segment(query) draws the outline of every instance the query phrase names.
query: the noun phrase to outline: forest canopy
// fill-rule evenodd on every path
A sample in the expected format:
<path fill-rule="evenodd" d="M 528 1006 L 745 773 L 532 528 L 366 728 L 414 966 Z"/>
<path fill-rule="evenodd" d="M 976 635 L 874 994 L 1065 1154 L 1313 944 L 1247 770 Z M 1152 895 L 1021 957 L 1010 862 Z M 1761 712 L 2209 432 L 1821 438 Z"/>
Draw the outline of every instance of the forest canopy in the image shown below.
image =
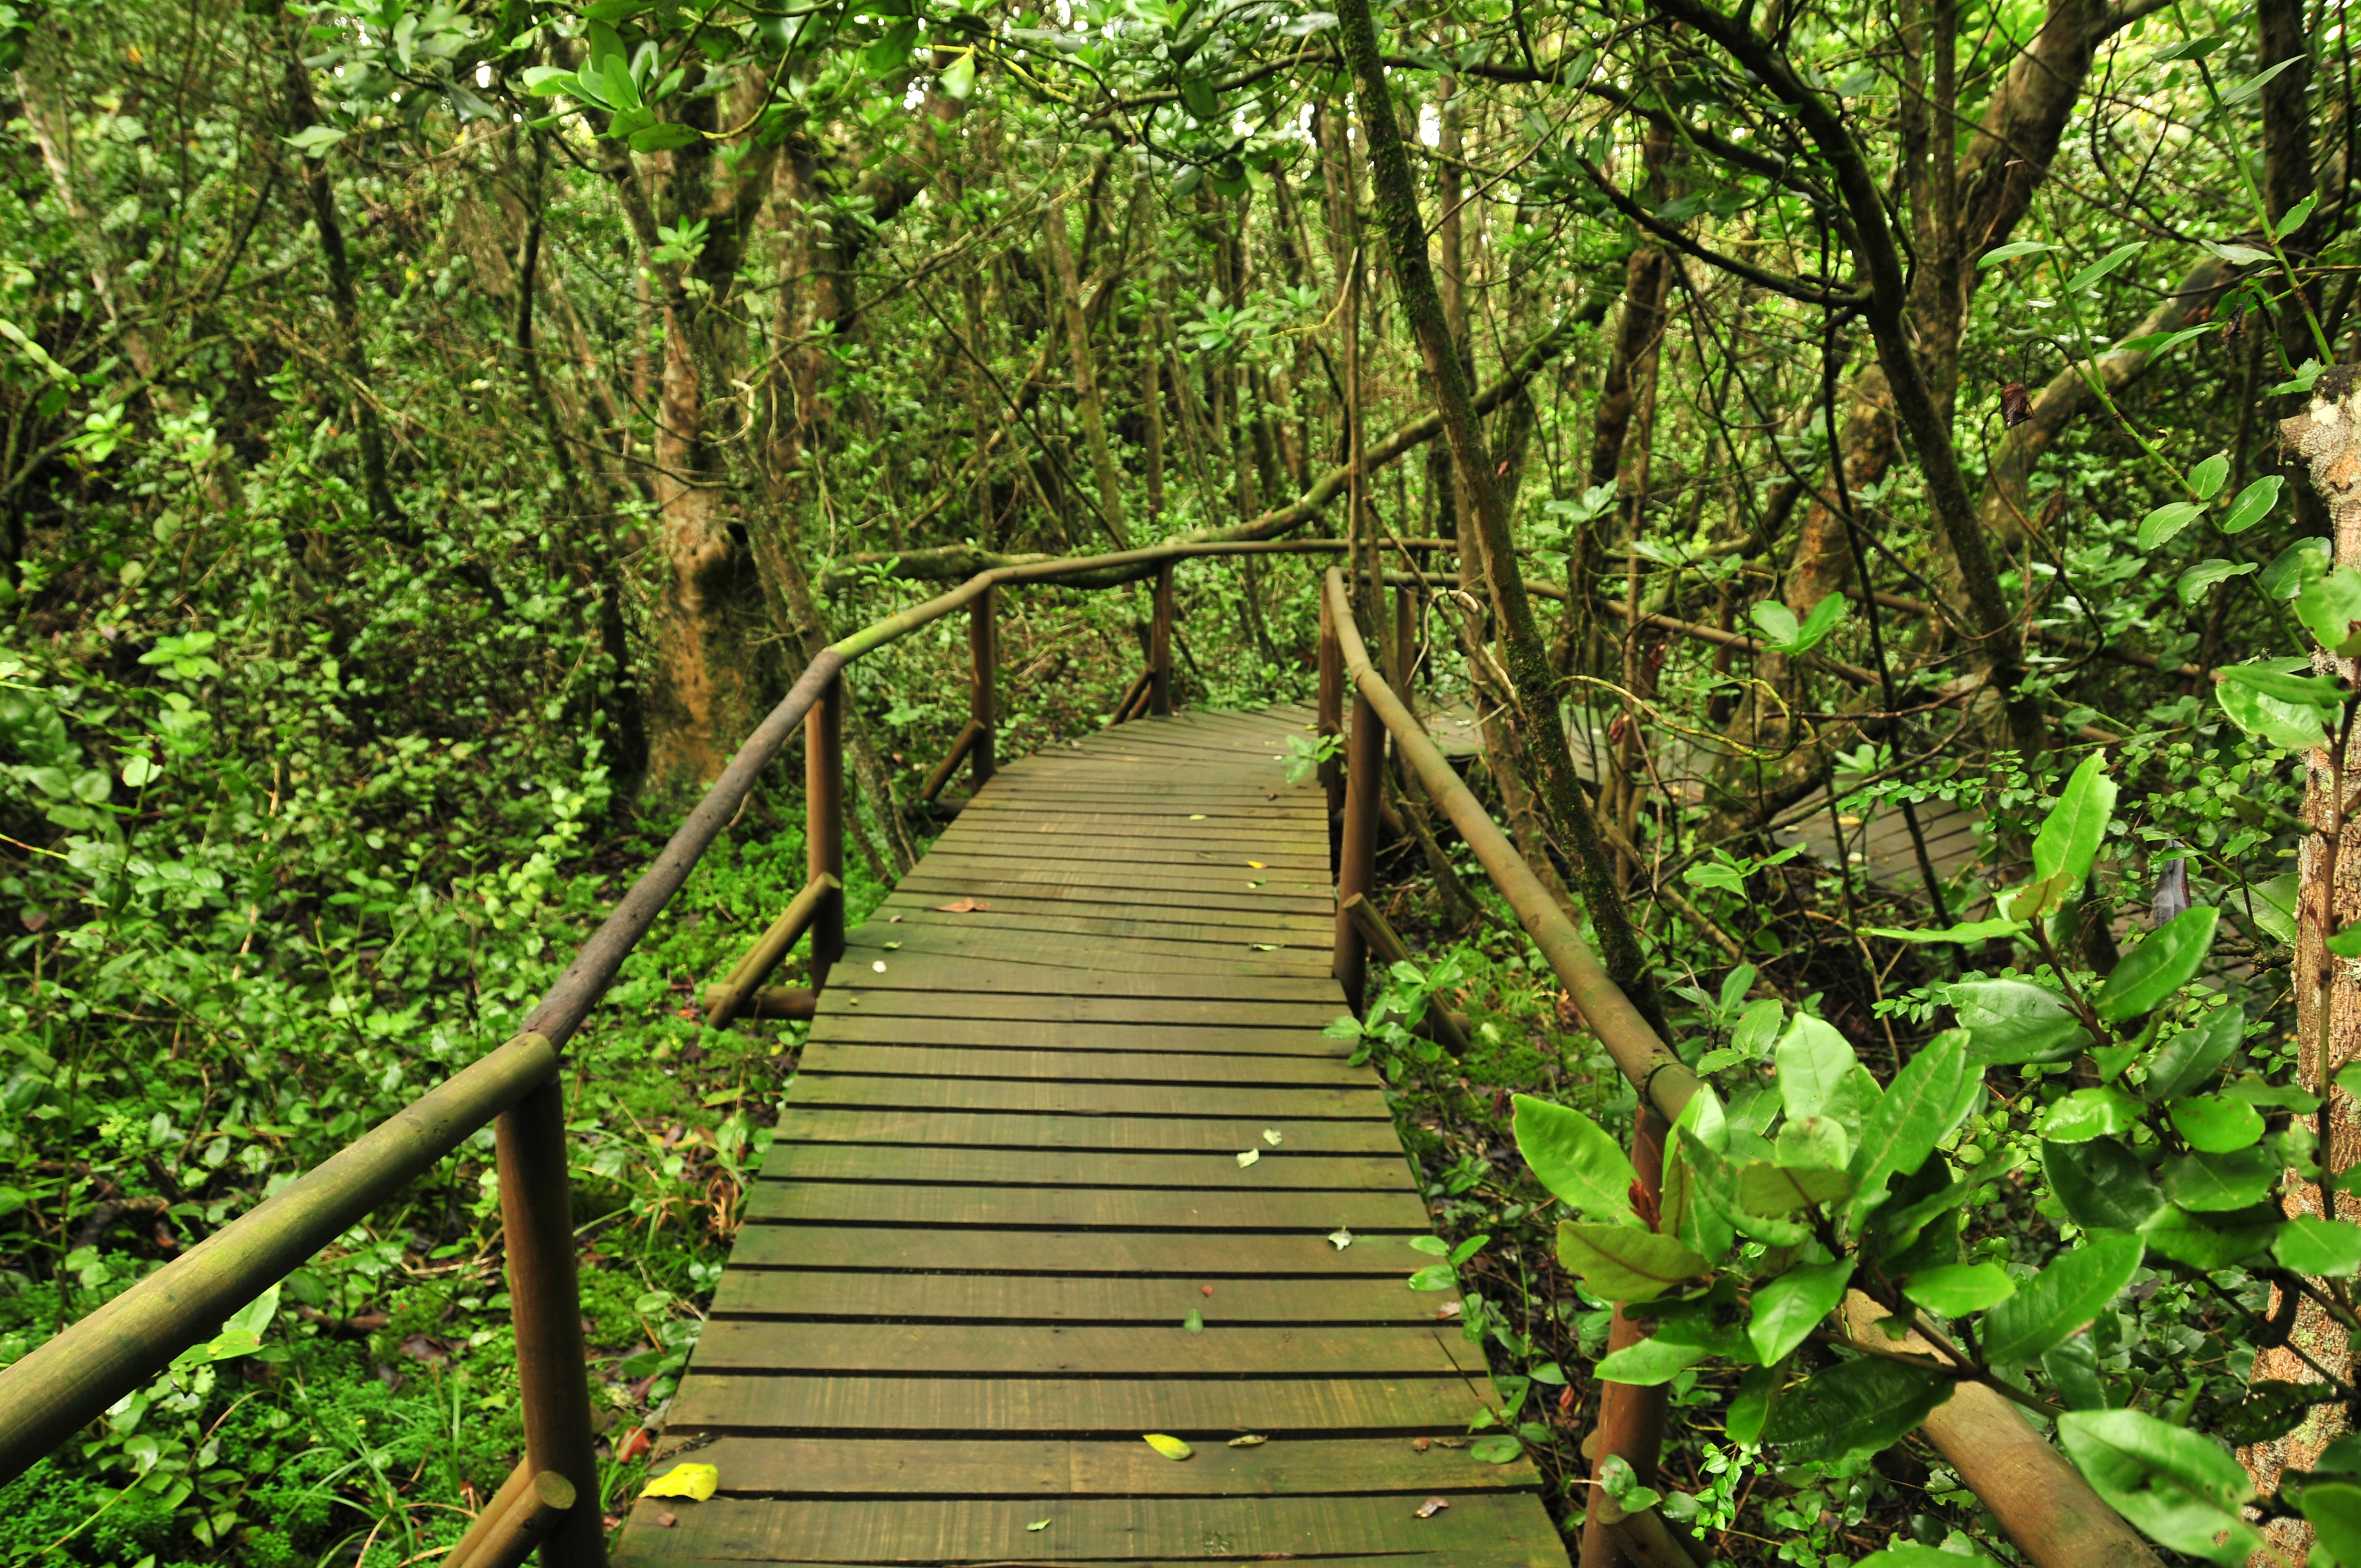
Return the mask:
<path fill-rule="evenodd" d="M 1655 1124 L 1471 854 L 1399 760 L 1385 800 L 1380 902 L 1414 949 L 1338 1034 L 1385 1075 L 1446 1252 L 1418 1288 L 1458 1287 L 1495 1381 L 1469 1415 L 1504 1461 L 1530 1454 L 1571 1542 L 1607 1498 L 1736 1562 L 2044 1561 L 1924 1431 L 1957 1388 L 2010 1400 L 2163 1561 L 2361 1563 L 2356 1372 L 2361 843 L 2349 837 L 2361 614 L 2361 346 L 2353 54 L 2341 3 L 2040 0 L 874 0 L 90 4 L 1 4 L 0 251 L 0 1365 L 138 1281 L 502 1039 L 771 707 L 829 644 L 986 568 L 1178 541 L 1304 543 L 1179 566 L 1176 680 L 1200 707 L 1310 700 L 1319 686 L 1320 574 L 1340 565 L 1377 666 L 1462 743 L 1465 773 L 1633 1003 L 1707 1087 L 1675 1125 Z M 243 1314 L 254 1345 L 168 1375 L 0 1493 L 0 1549 L 97 1567 L 414 1563 L 446 1549 L 519 1452 L 521 1426 L 488 1135 Z M 797 1060 L 802 1024 L 701 1027 L 697 998 L 805 880 L 800 770 L 782 765 L 700 867 L 566 1057 L 605 1508 L 634 1495 Z M 926 786 L 969 718 L 963 621 L 887 646 L 847 674 L 852 914 L 884 897 L 957 806 Z M 1122 718 L 1138 691 L 1152 565 L 1002 594 L 1000 752 L 1023 756 Z M 1604 1404 L 1657 1400 L 1663 1453 L 1589 1453 Z M 1334 737 L 1305 736 L 1297 772 L 1334 764 Z"/>

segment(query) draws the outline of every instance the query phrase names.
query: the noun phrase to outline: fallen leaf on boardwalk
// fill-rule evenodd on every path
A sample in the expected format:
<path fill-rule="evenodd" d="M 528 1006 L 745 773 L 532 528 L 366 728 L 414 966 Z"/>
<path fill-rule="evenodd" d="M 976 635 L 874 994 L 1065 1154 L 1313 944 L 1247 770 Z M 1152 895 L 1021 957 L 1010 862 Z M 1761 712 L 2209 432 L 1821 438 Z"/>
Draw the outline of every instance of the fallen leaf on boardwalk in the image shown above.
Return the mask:
<path fill-rule="evenodd" d="M 1184 1461 L 1192 1456 L 1193 1449 L 1186 1442 L 1167 1434 L 1144 1434 L 1144 1441 L 1159 1453 L 1169 1460 Z"/>
<path fill-rule="evenodd" d="M 616 1464 L 627 1464 L 650 1451 L 653 1446 L 653 1433 L 644 1427 L 635 1427 L 616 1448 L 614 1457 Z"/>
<path fill-rule="evenodd" d="M 1263 1132 L 1262 1135 L 1266 1143 L 1275 1147 L 1283 1145 L 1283 1135 L 1279 1130 L 1267 1128 Z"/>
<path fill-rule="evenodd" d="M 1450 1507 L 1448 1501 L 1439 1497 L 1431 1497 L 1414 1510 L 1415 1517 L 1422 1519 L 1431 1518 Z"/>
<path fill-rule="evenodd" d="M 1260 1150 L 1252 1148 L 1237 1153 L 1235 1158 L 1239 1168 L 1244 1168 L 1251 1167 L 1257 1163 L 1260 1157 Z"/>
<path fill-rule="evenodd" d="M 883 959 L 873 961 L 872 968 L 874 972 L 881 974 L 886 972 L 887 967 Z"/>
<path fill-rule="evenodd" d="M 641 1497 L 685 1497 L 700 1502 L 709 1499 L 718 1489 L 719 1478 L 718 1466 L 684 1462 L 662 1476 L 652 1480 L 642 1489 Z"/>
<path fill-rule="evenodd" d="M 1183 1328 L 1190 1333 L 1202 1333 L 1205 1324 L 1201 1311 L 1191 1309 L 1184 1318 Z"/>
<path fill-rule="evenodd" d="M 1266 863 L 1258 861 L 1248 860 L 1244 863 L 1251 869 L 1267 869 Z"/>
<path fill-rule="evenodd" d="M 1214 1293 L 1214 1288 L 1211 1284 L 1201 1286 L 1201 1294 L 1210 1299 Z"/>
<path fill-rule="evenodd" d="M 1226 1445 L 1234 1448 L 1243 1448 L 1259 1446 L 1266 1443 L 1269 1441 L 1266 1434 L 1244 1434 L 1229 1441 Z"/>
<path fill-rule="evenodd" d="M 989 912 L 989 902 L 970 897 L 963 897 L 947 904 L 931 907 L 938 912 L 960 914 Z"/>
<path fill-rule="evenodd" d="M 1463 1304 L 1459 1302 L 1449 1302 L 1438 1308 L 1435 1314 L 1438 1321 L 1446 1321 L 1459 1318 L 1463 1310 Z"/>
<path fill-rule="evenodd" d="M 1278 945 L 1266 943 L 1249 943 L 1249 947 L 1253 950 L 1267 952 L 1274 952 L 1278 950 Z"/>
<path fill-rule="evenodd" d="M 1341 1227 L 1338 1231 L 1330 1234 L 1327 1239 L 1340 1251 L 1349 1246 L 1354 1239 L 1348 1229 Z"/>
<path fill-rule="evenodd" d="M 662 1528 L 674 1528 L 677 1523 L 677 1516 L 668 1511 L 658 1515 L 655 1522 Z"/>
<path fill-rule="evenodd" d="M 898 923 L 903 919 L 903 916 L 899 914 L 895 914 L 888 916 L 887 924 Z"/>
<path fill-rule="evenodd" d="M 1198 813 L 1190 815 L 1188 819 L 1193 821 L 1207 820 L 1207 814 Z"/>
<path fill-rule="evenodd" d="M 892 941 L 883 944 L 886 951 L 899 950 L 903 944 L 898 941 Z"/>
<path fill-rule="evenodd" d="M 1413 1438 L 1411 1445 L 1414 1452 L 1424 1453 L 1428 1451 L 1432 1445 L 1431 1440 L 1425 1437 Z"/>
<path fill-rule="evenodd" d="M 1257 888 L 1265 884 L 1268 879 L 1256 879 L 1248 881 L 1246 884 L 1249 889 Z"/>
<path fill-rule="evenodd" d="M 1028 1532 L 1037 1532 L 1045 1530 L 1050 1527 L 1052 1520 L 1049 1519 L 1044 1519 L 1028 1523 L 1026 1527 Z"/>

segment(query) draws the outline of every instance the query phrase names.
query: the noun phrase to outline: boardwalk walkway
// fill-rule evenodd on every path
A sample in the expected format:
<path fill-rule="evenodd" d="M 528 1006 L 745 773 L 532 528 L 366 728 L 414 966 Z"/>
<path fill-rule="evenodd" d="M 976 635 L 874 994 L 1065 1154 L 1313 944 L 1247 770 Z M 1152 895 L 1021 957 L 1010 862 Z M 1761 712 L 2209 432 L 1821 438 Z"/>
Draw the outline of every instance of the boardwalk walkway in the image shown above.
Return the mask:
<path fill-rule="evenodd" d="M 1456 1297 L 1406 1289 L 1430 1224 L 1377 1078 L 1319 1031 L 1345 1009 L 1328 969 L 1334 908 L 1321 791 L 1286 782 L 1287 739 L 1311 721 L 1308 708 L 1143 720 L 1005 768 L 863 927 L 834 971 L 707 1327 L 658 1452 L 716 1465 L 721 1491 L 707 1503 L 639 1502 L 625 1527 L 619 1563 L 1179 1563 L 1301 1555 L 1334 1568 L 1565 1568 L 1530 1463 L 1484 1464 L 1465 1445 L 1468 1420 L 1492 1398 L 1482 1353 L 1438 1311 Z M 1148 1432 L 1183 1438 L 1196 1452 L 1174 1463 L 1141 1441 Z"/>

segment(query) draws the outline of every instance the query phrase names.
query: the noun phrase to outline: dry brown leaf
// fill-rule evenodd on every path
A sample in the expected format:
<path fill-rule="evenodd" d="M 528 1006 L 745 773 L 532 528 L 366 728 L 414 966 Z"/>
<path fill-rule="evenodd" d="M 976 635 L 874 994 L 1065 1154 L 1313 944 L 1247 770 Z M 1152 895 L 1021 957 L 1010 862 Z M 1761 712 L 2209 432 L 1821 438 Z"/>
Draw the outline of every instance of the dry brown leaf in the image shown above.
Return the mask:
<path fill-rule="evenodd" d="M 960 914 L 989 912 L 990 905 L 987 901 L 980 900 L 971 897 L 963 897 L 944 905 L 932 906 L 938 912 Z"/>
<path fill-rule="evenodd" d="M 1446 1499 L 1439 1497 L 1430 1497 L 1414 1510 L 1415 1517 L 1422 1519 L 1432 1518 L 1436 1514 L 1448 1508 L 1450 1505 Z"/>

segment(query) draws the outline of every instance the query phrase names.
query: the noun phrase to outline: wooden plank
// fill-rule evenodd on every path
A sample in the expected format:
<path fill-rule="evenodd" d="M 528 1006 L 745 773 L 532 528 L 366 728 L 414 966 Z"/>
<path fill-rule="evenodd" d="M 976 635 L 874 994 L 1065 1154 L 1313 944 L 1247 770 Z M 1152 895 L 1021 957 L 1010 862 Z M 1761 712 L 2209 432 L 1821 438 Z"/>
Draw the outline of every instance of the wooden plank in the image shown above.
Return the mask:
<path fill-rule="evenodd" d="M 710 1309 L 716 1317 L 883 1318 L 928 1320 L 1180 1323 L 1194 1310 L 1210 1323 L 1435 1323 L 1438 1307 L 1458 1299 L 1454 1291 L 1428 1293 L 1409 1290 L 1400 1277 L 1201 1281 L 1195 1278 L 883 1273 L 758 1269 L 732 1266 L 721 1279 Z"/>
<path fill-rule="evenodd" d="M 1115 849 L 1139 842 L 1180 846 L 1230 846 L 1250 855 L 1262 848 L 1310 855 L 1324 852 L 1325 828 L 1320 813 L 1307 813 L 1302 822 L 1253 826 L 1180 819 L 1112 826 L 1095 826 L 1073 819 L 1100 814 L 1038 811 L 995 814 L 988 827 L 980 822 L 971 827 L 978 835 L 988 832 L 1011 844 L 1032 843 L 1049 837 L 1103 840 Z"/>
<path fill-rule="evenodd" d="M 692 1372 L 682 1382 L 667 1419 L 668 1433 L 765 1431 L 1088 1435 L 1127 1441 L 1146 1431 L 1218 1436 L 1257 1431 L 1277 1438 L 1312 1434 L 1462 1433 L 1475 1409 L 1489 1401 L 1485 1379 L 1408 1376 L 1373 1379 L 1125 1378 L 1096 1379 L 813 1376 L 796 1371 L 756 1376 Z"/>
<path fill-rule="evenodd" d="M 1091 885 L 1040 882 L 1016 883 L 926 873 L 923 865 L 904 879 L 904 886 L 938 903 L 979 896 L 997 905 L 1013 895 L 1088 908 L 1104 905 L 1187 912 L 1186 917 L 1199 921 L 1237 916 L 1257 920 L 1267 916 L 1315 916 L 1334 911 L 1333 892 L 1313 897 L 1241 887 L 1238 892 L 1155 892 L 1118 884 Z"/>
<path fill-rule="evenodd" d="M 1055 914 L 1007 911 L 996 900 L 991 911 L 959 914 L 945 913 L 922 905 L 906 905 L 887 911 L 903 918 L 871 924 L 927 929 L 945 927 L 1092 936 L 1122 941 L 1148 939 L 1230 945 L 1258 942 L 1324 951 L 1333 942 L 1334 917 L 1259 916 L 1225 920 L 1209 916 L 1191 918 L 1190 911 L 1091 914 L 1074 910 Z"/>
<path fill-rule="evenodd" d="M 681 1456 L 717 1467 L 723 1497 L 822 1497 L 833 1495 L 991 1497 L 1322 1495 L 1344 1491 L 1462 1495 L 1532 1489 L 1540 1477 L 1529 1460 L 1497 1465 L 1473 1457 L 1467 1448 L 1413 1447 L 1410 1439 L 1301 1439 L 1235 1449 L 1208 1441 L 1186 1464 L 1165 1460 L 1142 1441 L 917 1439 L 888 1440 L 723 1437 Z M 672 1456 L 660 1449 L 651 1472 L 662 1472 Z"/>
<path fill-rule="evenodd" d="M 928 1377 L 1001 1376 L 1061 1378 L 1174 1376 L 1270 1376 L 1375 1379 L 1391 1376 L 1487 1376 L 1481 1350 L 1466 1343 L 1456 1324 L 1384 1325 L 1226 1324 L 1210 1321 L 1202 1332 L 1190 1332 L 1177 1319 L 1159 1325 L 840 1322 L 715 1318 L 708 1321 L 694 1354 L 693 1366 L 704 1374 L 794 1369 L 802 1374 L 855 1375 L 920 1371 Z"/>
<path fill-rule="evenodd" d="M 1120 963 L 1134 974 L 1314 978 L 1329 972 L 1334 958 L 1309 948 L 1281 948 L 1277 943 L 1256 945 L 1243 938 L 1221 943 L 1112 938 L 1086 934 L 1001 930 L 980 927 L 956 928 L 872 925 L 848 935 L 847 959 L 857 967 L 867 962 L 873 973 L 922 957 L 953 958 L 1002 965 L 1017 964 L 1088 971 L 1097 966 Z"/>
<path fill-rule="evenodd" d="M 862 992 L 885 989 L 916 990 L 984 995 L 1030 994 L 1165 999 L 1181 1001 L 1235 995 L 1235 991 L 1209 992 L 1201 980 L 1134 974 L 1119 970 L 1098 971 L 1080 989 L 1051 988 L 1037 978 L 958 959 L 906 959 L 896 978 L 867 974 L 848 978 L 847 984 Z M 1334 981 L 1269 980 L 1256 985 L 1249 1006 L 1283 1003 L 1342 1003 L 1343 992 Z"/>
<path fill-rule="evenodd" d="M 870 972 L 847 975 L 819 999 L 819 1018 L 897 1016 L 1002 1020 L 1111 1025 L 1192 1025 L 1284 1029 L 1323 1028 L 1347 1011 L 1339 990 L 1333 1000 L 1254 1002 L 1146 996 L 1087 996 L 1038 992 L 991 993 L 869 986 Z"/>
<path fill-rule="evenodd" d="M 1124 1049 L 1170 1054 L 1235 1056 L 1294 1056 L 1343 1059 L 1354 1050 L 1354 1041 L 1333 1039 L 1315 1030 L 1155 1025 L 1089 1025 L 1044 1022 L 893 1017 L 865 1008 L 856 1013 L 831 1014 L 816 1020 L 808 1037 L 810 1045 L 918 1045 L 1017 1047 L 1041 1051 L 1104 1051 Z"/>
<path fill-rule="evenodd" d="M 1396 1286 L 1433 1259 L 1410 1246 L 1407 1235 L 1377 1234 L 1356 1237 L 1350 1248 L 1337 1249 L 1322 1234 L 1051 1234 L 967 1228 L 863 1231 L 851 1227 L 748 1225 L 741 1228 L 732 1254 L 730 1268 L 782 1267 L 863 1271 L 973 1271 L 1067 1276 L 1160 1276 L 1203 1283 L 1226 1279 L 1328 1279 L 1373 1276 Z"/>
<path fill-rule="evenodd" d="M 1235 893 L 1255 891 L 1258 883 L 1266 897 L 1327 898 L 1333 902 L 1333 887 L 1324 875 L 1277 870 L 1266 872 L 1246 868 L 1192 868 L 1128 865 L 1104 861 L 1048 864 L 1019 855 L 976 858 L 930 855 L 912 875 L 923 873 L 929 882 L 959 881 L 1016 887 L 1035 884 L 1180 893 L 1204 892 Z"/>
<path fill-rule="evenodd" d="M 1251 1146 L 1261 1153 L 1255 1166 L 1241 1168 L 1234 1152 L 1206 1153 L 881 1147 L 774 1142 L 759 1168 L 764 1179 L 844 1182 L 897 1181 L 969 1185 L 1067 1185 L 1117 1188 L 1171 1188 L 1198 1190 L 1415 1190 L 1407 1165 L 1400 1157 L 1312 1155 L 1264 1148 L 1258 1137 Z"/>
<path fill-rule="evenodd" d="M 1283 1190 L 1226 1191 L 1038 1187 L 938 1187 L 878 1183 L 774 1182 L 757 1181 L 746 1193 L 745 1217 L 753 1222 L 933 1226 L 969 1225 L 1000 1228 L 1290 1232 L 1323 1236 L 1341 1226 L 1359 1232 L 1425 1233 L 1431 1226 L 1423 1203 L 1412 1193 Z"/>
<path fill-rule="evenodd" d="M 953 1081 L 806 1073 L 797 1077 L 791 1091 L 791 1104 L 1074 1114 L 1250 1119 L 1284 1129 L 1304 1121 L 1338 1119 L 1386 1122 L 1390 1118 L 1382 1092 L 1375 1089 L 1171 1087 L 1088 1083 L 1033 1083 L 992 1080 Z"/>
<path fill-rule="evenodd" d="M 839 1109 L 789 1102 L 777 1124 L 776 1138 L 790 1142 L 916 1146 L 967 1146 L 1042 1150 L 1061 1149 L 1160 1150 L 1232 1155 L 1262 1140 L 1266 1128 L 1280 1131 L 1286 1150 L 1315 1154 L 1384 1154 L 1399 1157 L 1400 1145 L 1390 1123 L 1336 1121 L 1271 1123 L 1260 1119 L 1199 1120 L 1157 1117 L 994 1114 L 976 1112 Z"/>
<path fill-rule="evenodd" d="M 1085 1497 L 1053 1500 L 907 1498 L 887 1508 L 856 1500 L 716 1498 L 689 1508 L 662 1498 L 634 1505 L 629 1532 L 656 1531 L 659 1514 L 677 1521 L 662 1531 L 664 1552 L 723 1561 L 957 1564 L 1102 1557 L 1127 1562 L 1216 1562 L 1278 1555 L 1330 1557 L 1341 1553 L 1471 1552 L 1501 1568 L 1564 1568 L 1564 1547 L 1539 1500 L 1528 1494 L 1470 1494 L 1427 1519 L 1413 1517 L 1418 1499 L 1406 1497 Z M 1046 1516 L 1049 1529 L 1028 1528 Z"/>
<path fill-rule="evenodd" d="M 1085 839 L 1066 836 L 992 834 L 979 828 L 970 831 L 955 827 L 937 839 L 928 857 L 1016 857 L 1032 863 L 1104 863 L 1113 857 L 1138 865 L 1246 867 L 1247 860 L 1260 860 L 1269 866 L 1301 870 L 1323 876 L 1328 873 L 1330 858 L 1323 847 L 1315 848 L 1307 840 L 1301 848 L 1241 850 L 1230 835 L 1202 842 L 1183 840 L 1148 840 L 1106 836 L 1089 836 Z"/>
<path fill-rule="evenodd" d="M 1320 1057 L 1172 1055 L 1147 1052 L 1034 1051 L 1021 1047 L 810 1044 L 805 1048 L 800 1072 L 952 1079 L 1002 1079 L 1040 1081 L 1366 1087 L 1371 1081 L 1367 1068 Z"/>
<path fill-rule="evenodd" d="M 1072 922 L 1084 927 L 1146 926 L 1191 934 L 1209 929 L 1254 935 L 1258 939 L 1305 939 L 1323 932 L 1333 933 L 1333 913 L 1291 914 L 1269 911 L 1248 915 L 1196 911 L 1159 899 L 1076 901 L 1003 893 L 990 896 L 990 909 L 953 914 L 935 907 L 953 901 L 935 893 L 898 892 L 881 904 L 871 923 L 900 924 L 924 917 L 940 922 L 976 921 L 1026 927 L 1034 922 Z"/>

